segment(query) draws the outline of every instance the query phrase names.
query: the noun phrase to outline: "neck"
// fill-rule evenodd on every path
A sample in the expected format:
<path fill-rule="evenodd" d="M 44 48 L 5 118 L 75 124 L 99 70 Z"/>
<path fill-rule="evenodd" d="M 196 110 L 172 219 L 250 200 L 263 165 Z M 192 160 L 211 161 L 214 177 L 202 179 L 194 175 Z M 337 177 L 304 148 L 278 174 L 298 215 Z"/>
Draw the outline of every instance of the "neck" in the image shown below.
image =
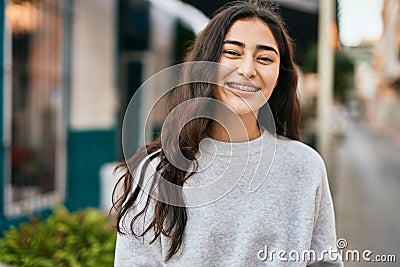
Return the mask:
<path fill-rule="evenodd" d="M 258 125 L 256 116 L 253 112 L 243 115 L 239 115 L 241 122 L 237 123 L 227 123 L 231 126 L 226 128 L 232 129 L 227 131 L 225 127 L 218 123 L 214 122 L 208 134 L 213 139 L 225 142 L 244 142 L 253 140 L 257 138 L 261 135 L 261 131 Z"/>

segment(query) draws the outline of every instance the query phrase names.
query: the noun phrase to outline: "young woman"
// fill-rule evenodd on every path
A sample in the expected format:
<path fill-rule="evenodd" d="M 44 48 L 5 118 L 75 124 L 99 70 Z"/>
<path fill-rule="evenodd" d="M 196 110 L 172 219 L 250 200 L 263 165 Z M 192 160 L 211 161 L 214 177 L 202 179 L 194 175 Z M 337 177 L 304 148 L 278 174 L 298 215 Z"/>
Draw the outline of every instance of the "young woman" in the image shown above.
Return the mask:
<path fill-rule="evenodd" d="M 172 97 L 171 110 L 188 100 L 211 99 L 223 104 L 239 119 L 243 131 L 235 132 L 236 126 L 223 116 L 215 116 L 223 119 L 216 123 L 212 118 L 195 118 L 178 132 L 179 144 L 177 150 L 164 144 L 161 138 L 141 149 L 130 159 L 120 164 L 118 169 L 123 169 L 124 173 L 117 186 L 123 190 L 114 203 L 118 216 L 118 234 L 115 255 L 115 266 L 307 266 L 318 262 L 332 266 L 343 266 L 337 249 L 333 206 L 324 164 L 319 154 L 299 141 L 299 124 L 300 110 L 296 92 L 298 77 L 293 58 L 292 43 L 276 10 L 259 2 L 233 2 L 217 11 L 205 29 L 199 34 L 186 58 L 185 62 L 210 62 L 222 64 L 215 71 L 216 83 L 187 83 L 175 89 Z M 257 117 L 262 115 L 267 104 L 272 112 L 276 134 L 260 126 Z M 174 165 L 171 156 L 180 154 L 193 164 L 193 170 Z M 185 187 L 198 188 L 197 201 L 185 194 Z M 217 104 L 212 109 L 215 114 L 229 113 Z M 258 181 L 251 191 L 248 186 Z M 150 190 L 144 190 L 151 180 Z M 184 205 L 191 201 L 195 205 Z"/>

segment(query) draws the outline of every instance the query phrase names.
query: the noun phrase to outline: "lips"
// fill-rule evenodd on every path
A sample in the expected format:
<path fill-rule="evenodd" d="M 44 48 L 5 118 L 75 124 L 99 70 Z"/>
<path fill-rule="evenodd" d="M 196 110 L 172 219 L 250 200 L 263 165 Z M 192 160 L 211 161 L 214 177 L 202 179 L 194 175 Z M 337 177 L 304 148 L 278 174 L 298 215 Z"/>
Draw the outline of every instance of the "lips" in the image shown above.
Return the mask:
<path fill-rule="evenodd" d="M 253 86 L 242 84 L 230 82 L 224 84 L 226 85 L 226 86 L 233 89 L 249 92 L 256 92 L 260 90 L 260 88 Z"/>
<path fill-rule="evenodd" d="M 238 83 L 232 82 L 228 82 L 224 84 L 224 87 L 227 89 L 232 93 L 238 96 L 243 98 L 247 98 L 253 96 L 259 91 L 260 91 L 260 88 L 257 87 L 249 84 Z"/>

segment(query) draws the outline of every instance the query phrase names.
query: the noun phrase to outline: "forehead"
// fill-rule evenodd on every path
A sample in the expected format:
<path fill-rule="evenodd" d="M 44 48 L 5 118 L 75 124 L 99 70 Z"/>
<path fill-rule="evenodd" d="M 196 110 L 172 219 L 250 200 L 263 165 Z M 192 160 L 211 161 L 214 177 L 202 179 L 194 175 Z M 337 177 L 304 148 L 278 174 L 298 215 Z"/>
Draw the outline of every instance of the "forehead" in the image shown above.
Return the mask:
<path fill-rule="evenodd" d="M 266 23 L 259 19 L 242 19 L 234 22 L 229 29 L 224 39 L 227 40 L 232 40 L 239 41 L 245 44 L 252 45 L 266 45 L 274 47 L 278 50 L 277 43 L 270 29 Z"/>

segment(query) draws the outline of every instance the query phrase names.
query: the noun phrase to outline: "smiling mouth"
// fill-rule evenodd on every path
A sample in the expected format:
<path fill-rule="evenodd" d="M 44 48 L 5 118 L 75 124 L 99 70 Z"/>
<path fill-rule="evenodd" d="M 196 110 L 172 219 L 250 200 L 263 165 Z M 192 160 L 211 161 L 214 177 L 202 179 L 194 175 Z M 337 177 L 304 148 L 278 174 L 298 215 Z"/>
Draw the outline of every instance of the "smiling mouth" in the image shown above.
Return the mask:
<path fill-rule="evenodd" d="M 259 91 L 261 89 L 259 88 L 254 86 L 250 86 L 241 84 L 233 83 L 225 83 L 225 85 L 226 87 L 241 91 L 254 93 Z"/>

